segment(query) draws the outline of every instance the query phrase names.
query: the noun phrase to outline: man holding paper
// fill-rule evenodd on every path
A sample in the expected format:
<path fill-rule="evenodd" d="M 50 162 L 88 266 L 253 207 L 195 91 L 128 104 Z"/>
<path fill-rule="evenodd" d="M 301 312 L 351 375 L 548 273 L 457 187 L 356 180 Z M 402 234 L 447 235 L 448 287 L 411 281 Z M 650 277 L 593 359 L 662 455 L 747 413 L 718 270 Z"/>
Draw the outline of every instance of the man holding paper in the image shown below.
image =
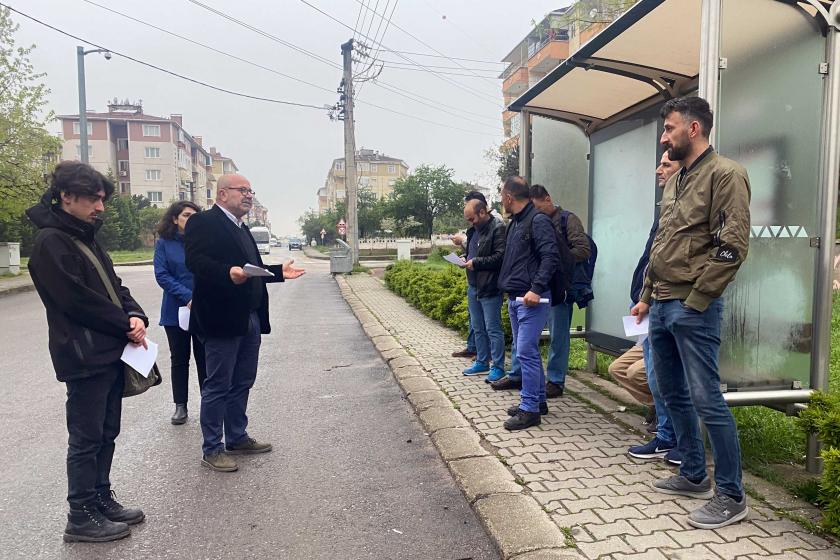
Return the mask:
<path fill-rule="evenodd" d="M 543 364 L 539 349 L 539 338 L 549 315 L 550 303 L 540 303 L 550 297 L 553 277 L 559 262 L 559 251 L 554 227 L 549 217 L 539 212 L 531 201 L 529 185 L 523 177 L 515 176 L 506 180 L 500 194 L 505 211 L 511 217 L 506 234 L 506 246 L 499 276 L 499 288 L 508 294 L 508 307 L 513 337 L 515 341 L 522 373 L 521 403 L 507 411 L 511 417 L 503 424 L 506 429 L 512 431 L 525 429 L 541 424 L 541 414 L 547 413 L 545 381 Z"/>
<path fill-rule="evenodd" d="M 264 266 L 253 238 L 241 220 L 252 208 L 254 191 L 246 177 L 234 174 L 221 176 L 218 182 L 216 203 L 211 209 L 192 216 L 185 228 L 185 257 L 187 268 L 193 273 L 194 283 L 189 332 L 196 333 L 205 345 L 206 379 L 201 391 L 202 397 L 200 420 L 203 437 L 203 465 L 216 471 L 229 472 L 237 470 L 238 466 L 229 454 L 249 454 L 271 452 L 271 444 L 257 441 L 248 435 L 246 411 L 249 393 L 256 379 L 261 334 L 270 333 L 266 282 L 279 282 L 301 276 L 305 271 L 293 267 L 291 259 L 281 266 Z"/>
<path fill-rule="evenodd" d="M 111 490 L 110 473 L 116 438 L 120 431 L 124 372 L 121 355 L 129 342 L 144 346 L 148 318 L 116 274 L 109 256 L 94 238 L 101 225 L 105 201 L 114 193 L 114 183 L 86 164 L 66 160 L 55 167 L 50 179 L 51 185 L 39 203 L 27 210 L 26 214 L 39 230 L 28 266 L 33 282 L 46 309 L 49 332 L 49 349 L 57 379 L 66 385 L 66 418 L 68 434 L 67 472 L 69 513 L 63 540 L 69 542 L 107 542 L 130 535 L 129 525 L 142 522 L 146 518 L 140 509 L 126 508 L 117 502 Z M 109 292 L 115 292 L 121 306 L 111 299 Z M 106 286 L 102 278 L 107 278 L 112 286 Z"/>

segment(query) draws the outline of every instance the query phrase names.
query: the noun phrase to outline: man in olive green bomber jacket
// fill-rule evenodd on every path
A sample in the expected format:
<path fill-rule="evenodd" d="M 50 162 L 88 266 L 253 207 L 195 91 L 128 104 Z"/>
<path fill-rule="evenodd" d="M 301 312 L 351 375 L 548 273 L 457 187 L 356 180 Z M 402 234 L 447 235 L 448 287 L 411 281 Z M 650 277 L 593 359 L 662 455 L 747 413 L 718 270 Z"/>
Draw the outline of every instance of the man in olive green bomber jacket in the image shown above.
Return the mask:
<path fill-rule="evenodd" d="M 731 282 L 747 255 L 750 226 L 750 188 L 747 173 L 741 165 L 717 154 L 708 142 L 714 116 L 706 101 L 697 96 L 669 100 L 659 113 L 664 120 L 664 131 L 660 140 L 672 160 L 682 160 L 684 167 L 667 181 L 662 200 L 662 210 L 641 298 L 631 313 L 641 319 L 650 312 L 649 333 L 658 385 L 673 423 L 678 447 L 684 455 L 679 474 L 653 483 L 657 491 L 711 500 L 689 514 L 688 523 L 695 527 L 713 529 L 741 521 L 749 514 L 743 488 L 737 427 L 721 393 L 718 360 L 724 289 Z M 699 419 L 706 425 L 712 445 L 715 465 L 715 491 L 707 475 L 703 442 L 699 429 Z"/>

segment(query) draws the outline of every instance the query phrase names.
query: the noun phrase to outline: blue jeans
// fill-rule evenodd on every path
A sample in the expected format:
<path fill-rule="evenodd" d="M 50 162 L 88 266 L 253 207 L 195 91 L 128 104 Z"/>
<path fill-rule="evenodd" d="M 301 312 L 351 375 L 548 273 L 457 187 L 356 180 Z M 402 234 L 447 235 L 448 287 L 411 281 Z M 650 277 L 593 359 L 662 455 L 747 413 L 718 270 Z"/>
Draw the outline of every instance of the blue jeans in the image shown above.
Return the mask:
<path fill-rule="evenodd" d="M 546 303 L 530 307 L 513 300 L 509 300 L 508 307 L 513 337 L 515 341 L 519 364 L 521 368 L 522 382 L 520 409 L 529 412 L 539 412 L 539 403 L 546 401 L 545 380 L 543 365 L 539 349 L 539 342 L 542 330 L 547 321 L 550 306 Z M 540 296 L 547 298 L 551 296 L 547 293 Z"/>
<path fill-rule="evenodd" d="M 548 324 L 551 335 L 551 340 L 547 365 L 549 381 L 558 385 L 564 386 L 568 367 L 570 344 L 570 326 L 573 309 L 571 304 L 564 303 L 551 307 L 549 313 Z M 516 342 L 514 338 L 511 345 L 511 368 L 508 374 L 510 378 L 516 380 L 520 378 L 522 374 L 517 353 Z M 560 333 L 560 336 L 554 336 L 555 332 Z M 566 336 L 561 335 L 565 332 Z"/>
<path fill-rule="evenodd" d="M 500 311 L 502 302 L 502 294 L 479 299 L 476 295 L 476 289 L 472 286 L 468 286 L 467 295 L 471 330 L 474 334 L 476 353 L 476 362 L 489 365 L 492 358 L 493 366 L 504 370 L 505 341 L 502 328 Z"/>
<path fill-rule="evenodd" d="M 206 378 L 202 390 L 200 421 L 203 438 L 203 451 L 206 456 L 225 450 L 222 440 L 223 431 L 225 444 L 232 446 L 246 439 L 248 419 L 246 413 L 249 391 L 253 386 L 256 378 L 259 351 L 261 340 L 259 319 L 256 312 L 251 312 L 248 333 L 244 336 L 223 338 L 215 337 L 204 337 L 206 363 Z"/>
<path fill-rule="evenodd" d="M 650 311 L 650 341 L 654 357 L 657 384 L 673 424 L 678 447 L 685 455 L 679 473 L 693 481 L 706 477 L 705 453 L 698 420 L 702 420 L 708 431 L 715 464 L 715 481 L 719 492 L 734 496 L 743 495 L 740 449 L 736 424 L 720 390 L 718 359 L 723 303 L 722 298 L 714 299 L 704 313 L 686 307 L 681 300 L 654 301 Z"/>
<path fill-rule="evenodd" d="M 551 336 L 547 365 L 547 376 L 549 381 L 563 387 L 568 369 L 570 346 L 570 328 L 574 304 L 565 302 L 551 307 L 549 314 L 548 325 Z"/>
<path fill-rule="evenodd" d="M 475 334 L 472 327 L 471 323 L 471 319 L 468 313 L 468 322 L 470 323 L 469 332 L 466 345 L 466 349 L 471 352 L 476 352 Z"/>
<path fill-rule="evenodd" d="M 657 436 L 660 440 L 671 443 L 676 443 L 676 438 L 671 420 L 666 406 L 662 398 L 656 379 L 654 367 L 655 367 L 650 344 L 650 339 L 646 338 L 642 344 L 645 367 L 648 385 L 652 395 L 657 417 Z"/>

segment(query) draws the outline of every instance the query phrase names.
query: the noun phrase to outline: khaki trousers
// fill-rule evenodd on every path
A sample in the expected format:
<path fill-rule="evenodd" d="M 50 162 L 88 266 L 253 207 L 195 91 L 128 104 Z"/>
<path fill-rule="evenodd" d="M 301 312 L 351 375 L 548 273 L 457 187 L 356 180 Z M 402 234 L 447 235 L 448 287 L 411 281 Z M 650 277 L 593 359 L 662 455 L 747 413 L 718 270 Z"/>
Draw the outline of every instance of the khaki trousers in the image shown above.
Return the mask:
<path fill-rule="evenodd" d="M 653 398 L 647 382 L 647 378 L 643 355 L 643 350 L 641 345 L 635 345 L 630 349 L 614 361 L 609 367 L 609 372 L 615 380 L 631 394 L 636 400 L 645 405 L 649 406 L 653 406 Z"/>

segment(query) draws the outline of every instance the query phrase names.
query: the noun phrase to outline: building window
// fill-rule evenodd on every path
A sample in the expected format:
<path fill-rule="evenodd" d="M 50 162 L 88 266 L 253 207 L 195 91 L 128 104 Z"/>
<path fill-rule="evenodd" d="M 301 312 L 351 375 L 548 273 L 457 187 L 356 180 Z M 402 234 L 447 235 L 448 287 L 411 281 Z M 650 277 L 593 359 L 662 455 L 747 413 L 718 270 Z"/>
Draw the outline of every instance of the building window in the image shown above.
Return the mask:
<path fill-rule="evenodd" d="M 370 171 L 370 164 L 367 162 L 360 162 L 359 166 L 361 172 L 369 173 Z"/>
<path fill-rule="evenodd" d="M 77 158 L 81 158 L 81 144 L 77 144 L 76 146 L 76 150 Z M 91 157 L 93 156 L 93 146 L 89 144 L 88 145 L 88 156 Z"/>
<path fill-rule="evenodd" d="M 145 147 L 145 158 L 160 158 L 160 148 L 158 147 Z"/>
<path fill-rule="evenodd" d="M 371 163 L 370 166 L 370 170 L 373 174 L 374 173 L 378 171 L 378 167 L 377 164 L 373 163 Z"/>
<path fill-rule="evenodd" d="M 211 188 L 207 188 L 206 191 L 206 197 L 207 199 L 211 199 L 212 197 L 212 190 Z"/>
<path fill-rule="evenodd" d="M 161 170 L 157 169 L 145 169 L 145 177 L 147 181 L 161 181 Z"/>
<path fill-rule="evenodd" d="M 80 123 L 79 121 L 75 121 L 74 123 L 73 121 L 73 134 L 76 135 L 80 135 Z M 87 121 L 86 126 L 87 130 L 87 134 L 90 135 L 92 134 L 92 123 Z"/>
<path fill-rule="evenodd" d="M 394 165 L 388 165 L 388 173 L 391 174 L 395 174 L 396 172 L 396 166 Z"/>
<path fill-rule="evenodd" d="M 128 149 L 128 138 L 118 138 L 117 141 L 117 150 L 119 151 Z"/>
<path fill-rule="evenodd" d="M 180 191 L 179 194 L 179 200 L 184 201 L 186 200 L 186 192 L 182 191 Z"/>
<path fill-rule="evenodd" d="M 143 124 L 143 135 L 145 136 L 160 137 L 161 135 L 160 125 L 153 125 Z"/>
<path fill-rule="evenodd" d="M 338 171 L 343 171 L 344 169 L 344 162 L 342 161 L 336 161 L 335 164 L 335 170 Z"/>
<path fill-rule="evenodd" d="M 128 176 L 129 172 L 129 160 L 118 160 L 118 172 L 119 176 L 124 177 Z"/>
<path fill-rule="evenodd" d="M 120 193 L 124 195 L 130 194 L 130 183 L 128 182 L 121 182 L 119 183 L 120 187 Z"/>
<path fill-rule="evenodd" d="M 155 203 L 159 203 L 163 202 L 162 193 L 163 192 L 157 191 L 151 191 L 147 192 L 147 197 L 149 201 Z"/>
<path fill-rule="evenodd" d="M 390 179 L 388 182 L 388 184 L 390 187 L 394 187 L 395 185 L 395 181 L 394 179 Z"/>

